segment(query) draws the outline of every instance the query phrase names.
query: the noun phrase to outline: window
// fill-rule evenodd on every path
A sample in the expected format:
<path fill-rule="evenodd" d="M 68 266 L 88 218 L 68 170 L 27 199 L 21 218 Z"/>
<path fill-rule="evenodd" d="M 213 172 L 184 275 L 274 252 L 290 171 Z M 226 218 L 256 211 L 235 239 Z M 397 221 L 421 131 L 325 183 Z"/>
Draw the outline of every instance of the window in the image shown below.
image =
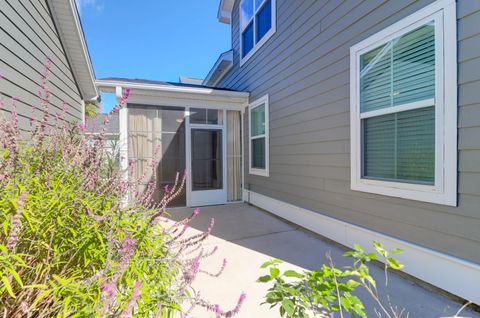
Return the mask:
<path fill-rule="evenodd" d="M 192 108 L 190 110 L 190 123 L 193 124 L 197 124 L 218 125 L 222 125 L 223 123 L 223 110 L 210 109 Z"/>
<path fill-rule="evenodd" d="M 275 32 L 275 16 L 276 0 L 242 0 L 240 4 L 240 21 L 241 64 L 242 64 L 252 56 L 258 48 L 262 46 Z"/>
<path fill-rule="evenodd" d="M 374 35 L 351 48 L 351 143 L 352 166 L 351 188 L 355 190 L 448 205 L 456 205 L 456 158 L 457 154 L 456 135 L 457 116 L 456 51 L 456 17 L 454 0 L 443 0 L 430 5 L 390 27 Z"/>
<path fill-rule="evenodd" d="M 249 109 L 249 149 L 250 156 L 249 173 L 262 176 L 269 176 L 269 108 L 268 95 L 265 96 L 251 103 Z"/>

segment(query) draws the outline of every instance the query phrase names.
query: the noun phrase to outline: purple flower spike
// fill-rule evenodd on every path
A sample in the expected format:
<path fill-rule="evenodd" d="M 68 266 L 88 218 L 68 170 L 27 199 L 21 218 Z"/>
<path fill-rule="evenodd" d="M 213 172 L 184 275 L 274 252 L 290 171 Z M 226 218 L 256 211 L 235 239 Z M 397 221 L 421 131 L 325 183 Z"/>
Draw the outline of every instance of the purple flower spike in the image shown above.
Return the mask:
<path fill-rule="evenodd" d="M 85 132 L 86 128 L 86 125 L 83 123 L 78 123 L 77 126 L 77 128 L 81 130 L 83 132 Z"/>
<path fill-rule="evenodd" d="M 193 212 L 192 216 L 198 216 L 196 215 L 200 214 L 200 208 L 195 208 Z"/>
<path fill-rule="evenodd" d="M 127 89 L 124 89 L 123 94 L 123 99 L 126 100 L 127 100 L 130 94 L 131 90 L 129 88 L 125 88 Z"/>
<path fill-rule="evenodd" d="M 163 189 L 165 194 L 171 193 L 170 192 L 170 190 L 169 185 L 165 185 Z"/>
<path fill-rule="evenodd" d="M 214 311 L 218 318 L 219 317 L 220 317 L 222 312 L 221 311 L 220 307 L 217 303 L 215 306 L 214 304 Z"/>
<path fill-rule="evenodd" d="M 246 293 L 242 293 L 239 299 L 239 303 L 243 303 L 246 298 Z"/>

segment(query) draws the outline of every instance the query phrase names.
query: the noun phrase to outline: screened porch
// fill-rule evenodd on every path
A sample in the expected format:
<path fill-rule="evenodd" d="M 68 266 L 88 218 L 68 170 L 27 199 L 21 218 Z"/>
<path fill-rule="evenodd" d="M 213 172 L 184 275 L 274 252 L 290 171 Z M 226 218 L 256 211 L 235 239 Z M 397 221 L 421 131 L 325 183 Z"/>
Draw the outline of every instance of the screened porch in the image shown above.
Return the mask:
<path fill-rule="evenodd" d="M 243 185 L 243 155 L 244 151 L 242 142 L 244 109 L 248 102 L 248 93 L 214 89 L 195 85 L 176 84 L 161 82 L 122 81 L 100 80 L 98 85 L 102 91 L 115 92 L 120 100 L 125 87 L 131 90 L 126 107 L 120 110 L 120 153 L 122 167 L 127 168 L 129 162 L 133 162 L 133 170 L 129 177 L 138 180 L 140 193 L 145 191 L 148 184 L 154 180 L 156 187 L 153 200 L 157 201 L 162 198 L 164 186 L 174 186 L 176 171 L 187 171 L 187 179 L 185 191 L 172 202 L 172 206 L 200 206 L 222 204 L 242 201 Z M 156 162 L 154 169 L 149 167 L 152 161 Z"/>

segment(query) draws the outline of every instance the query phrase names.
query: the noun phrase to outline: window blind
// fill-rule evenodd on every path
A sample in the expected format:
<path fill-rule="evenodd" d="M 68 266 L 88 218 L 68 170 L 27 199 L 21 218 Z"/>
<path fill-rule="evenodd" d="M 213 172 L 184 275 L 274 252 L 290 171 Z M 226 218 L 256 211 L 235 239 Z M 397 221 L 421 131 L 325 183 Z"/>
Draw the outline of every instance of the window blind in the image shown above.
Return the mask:
<path fill-rule="evenodd" d="M 435 166 L 435 107 L 431 106 L 397 113 L 368 118 L 363 121 L 363 174 L 365 178 L 371 178 L 423 184 L 434 184 Z"/>
<path fill-rule="evenodd" d="M 360 109 L 362 113 L 385 108 L 402 105 L 424 100 L 435 98 L 435 29 L 433 22 L 422 26 L 408 33 L 360 56 Z"/>

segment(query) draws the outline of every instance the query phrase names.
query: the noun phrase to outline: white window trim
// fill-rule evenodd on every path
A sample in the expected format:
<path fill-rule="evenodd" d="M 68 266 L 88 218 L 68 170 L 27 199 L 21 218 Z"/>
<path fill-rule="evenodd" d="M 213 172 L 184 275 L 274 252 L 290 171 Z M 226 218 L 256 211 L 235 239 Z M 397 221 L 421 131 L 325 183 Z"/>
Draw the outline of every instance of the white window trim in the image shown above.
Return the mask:
<path fill-rule="evenodd" d="M 249 174 L 254 175 L 269 177 L 269 96 L 268 94 L 254 101 L 249 105 L 248 116 L 249 146 Z M 265 105 L 265 134 L 259 135 L 252 137 L 251 132 L 251 114 L 252 110 L 262 105 Z M 252 168 L 252 140 L 265 137 L 265 169 Z"/>
<path fill-rule="evenodd" d="M 387 28 L 379 32 L 350 48 L 351 139 L 351 189 L 353 190 L 452 206 L 457 206 L 457 68 L 456 5 L 455 0 L 439 0 Z M 435 186 L 366 179 L 362 177 L 361 120 L 370 116 L 391 112 L 393 109 L 375 111 L 360 114 L 359 58 L 364 53 L 412 30 L 426 23 L 435 18 L 436 56 L 441 58 L 436 68 L 436 109 L 435 113 L 436 141 Z M 420 108 L 426 106 L 422 104 L 432 101 L 421 101 L 423 102 L 399 106 L 403 110 Z M 395 108 L 394 112 L 400 110 Z"/>
<path fill-rule="evenodd" d="M 252 18 L 246 26 L 247 26 L 253 21 L 254 45 L 250 52 L 243 58 L 243 46 L 242 35 L 245 28 L 241 25 L 242 17 L 242 12 L 241 8 L 243 3 L 246 0 L 241 0 L 239 7 L 239 31 L 240 29 L 239 36 L 240 50 L 239 54 L 240 58 L 240 66 L 242 66 L 268 41 L 273 35 L 276 31 L 276 0 L 271 0 L 272 11 L 271 22 L 271 28 L 263 37 L 257 44 L 256 41 L 256 21 L 255 17 L 258 12 L 254 7 L 254 12 Z M 255 0 L 252 1 L 255 2 Z"/>

